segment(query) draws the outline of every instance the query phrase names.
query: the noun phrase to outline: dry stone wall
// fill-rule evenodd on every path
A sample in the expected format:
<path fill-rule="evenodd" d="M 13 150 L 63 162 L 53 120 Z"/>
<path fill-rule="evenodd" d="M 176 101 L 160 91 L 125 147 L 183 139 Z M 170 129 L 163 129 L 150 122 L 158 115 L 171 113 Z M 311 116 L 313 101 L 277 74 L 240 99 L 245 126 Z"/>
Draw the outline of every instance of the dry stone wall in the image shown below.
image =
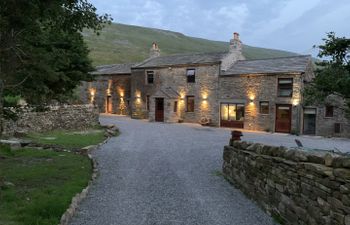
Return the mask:
<path fill-rule="evenodd" d="M 282 224 L 303 225 L 350 225 L 350 158 L 343 155 L 327 154 L 319 152 L 307 152 L 295 149 L 288 149 L 284 147 L 275 147 L 252 143 L 231 141 L 229 146 L 225 146 L 223 157 L 223 172 L 225 177 L 244 192 L 248 196 L 253 199 Z"/>
<path fill-rule="evenodd" d="M 32 109 L 26 109 L 19 115 L 18 121 L 8 120 L 4 121 L 3 128 L 3 134 L 10 136 L 18 134 L 26 133 L 31 132 L 42 132 L 54 130 L 59 129 L 85 129 L 98 124 L 98 120 L 99 114 L 98 108 L 92 105 L 66 105 L 64 106 L 57 106 L 49 107 L 48 111 L 40 112 L 33 112 Z"/>

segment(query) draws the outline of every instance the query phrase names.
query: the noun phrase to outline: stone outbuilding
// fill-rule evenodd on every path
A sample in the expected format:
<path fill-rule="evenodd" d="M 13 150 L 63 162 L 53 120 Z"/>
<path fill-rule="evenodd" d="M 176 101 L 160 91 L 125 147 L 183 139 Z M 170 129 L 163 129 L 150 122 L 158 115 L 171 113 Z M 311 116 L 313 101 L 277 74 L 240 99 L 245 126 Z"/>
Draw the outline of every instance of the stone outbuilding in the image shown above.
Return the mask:
<path fill-rule="evenodd" d="M 339 107 L 332 102 L 325 106 L 305 106 L 302 93 L 305 86 L 314 79 L 312 57 L 308 55 L 299 55 L 288 57 L 254 60 L 246 60 L 242 52 L 243 45 L 239 38 L 238 33 L 234 33 L 228 52 L 180 54 L 161 56 L 159 46 L 153 42 L 150 52 L 150 57 L 141 63 L 120 64 L 97 67 L 95 74 L 96 81 L 83 84 L 82 100 L 96 103 L 102 112 L 129 115 L 133 118 L 159 122 L 181 122 L 200 123 L 215 126 L 275 132 L 330 136 L 349 136 L 350 129 L 349 122 Z"/>

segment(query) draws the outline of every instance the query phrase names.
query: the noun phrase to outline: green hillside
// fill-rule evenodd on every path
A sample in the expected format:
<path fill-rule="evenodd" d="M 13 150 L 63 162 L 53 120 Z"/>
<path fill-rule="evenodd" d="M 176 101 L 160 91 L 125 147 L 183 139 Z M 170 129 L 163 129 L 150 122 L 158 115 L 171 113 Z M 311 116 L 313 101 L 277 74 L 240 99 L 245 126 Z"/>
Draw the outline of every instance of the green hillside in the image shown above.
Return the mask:
<path fill-rule="evenodd" d="M 88 45 L 91 51 L 90 55 L 93 60 L 94 65 L 112 64 L 130 62 L 140 62 L 147 58 L 148 56 L 151 45 L 154 41 L 158 43 L 162 55 L 178 53 L 203 52 L 218 52 L 228 50 L 228 43 L 226 42 L 213 41 L 197 38 L 189 37 L 177 32 L 135 26 L 119 24 L 114 23 L 105 27 L 98 36 L 91 31 L 85 31 L 83 34 Z M 277 57 L 296 55 L 295 53 L 277 50 L 253 47 L 245 45 L 243 51 L 247 59 L 253 59 Z"/>

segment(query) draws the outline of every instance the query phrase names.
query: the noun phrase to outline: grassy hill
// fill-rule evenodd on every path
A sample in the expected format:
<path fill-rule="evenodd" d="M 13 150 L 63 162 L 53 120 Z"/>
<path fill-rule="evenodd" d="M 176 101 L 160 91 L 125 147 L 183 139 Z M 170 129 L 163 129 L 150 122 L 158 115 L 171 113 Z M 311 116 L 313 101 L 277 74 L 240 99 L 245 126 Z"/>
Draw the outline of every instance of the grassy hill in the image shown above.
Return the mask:
<path fill-rule="evenodd" d="M 90 55 L 93 60 L 94 65 L 112 64 L 130 62 L 140 62 L 147 58 L 152 42 L 157 42 L 161 51 L 161 55 L 165 55 L 179 53 L 202 52 L 217 52 L 229 50 L 228 49 L 229 44 L 226 42 L 214 41 L 186 36 L 181 33 L 163 30 L 127 25 L 113 23 L 105 27 L 98 36 L 91 31 L 85 31 L 83 34 L 88 45 L 91 51 Z M 243 52 L 247 59 L 255 59 L 287 56 L 296 55 L 295 53 L 277 50 L 268 49 L 255 47 L 244 45 Z"/>

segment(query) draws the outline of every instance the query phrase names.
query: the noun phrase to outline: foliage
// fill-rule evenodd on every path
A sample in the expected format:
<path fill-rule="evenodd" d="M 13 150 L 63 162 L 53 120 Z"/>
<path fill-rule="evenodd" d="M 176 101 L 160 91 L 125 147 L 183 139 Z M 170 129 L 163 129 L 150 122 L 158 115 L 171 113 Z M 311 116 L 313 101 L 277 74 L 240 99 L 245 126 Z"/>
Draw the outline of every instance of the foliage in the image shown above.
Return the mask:
<path fill-rule="evenodd" d="M 318 67 L 315 72 L 315 79 L 308 86 L 305 91 L 306 103 L 308 104 L 313 103 L 324 104 L 328 96 L 337 96 L 345 101 L 345 105 L 344 109 L 348 111 L 350 108 L 350 39 L 345 37 L 336 37 L 334 32 L 329 32 L 324 40 L 324 44 L 316 47 L 320 49 L 318 56 L 324 60 L 317 63 Z"/>
<path fill-rule="evenodd" d="M 0 145 L 0 178 L 7 182 L 11 183 L 11 185 L 0 185 L 0 224 L 31 225 L 39 224 L 44 225 L 59 224 L 60 218 L 68 207 L 72 198 L 86 186 L 91 176 L 92 169 L 90 160 L 87 157 L 67 152 L 58 152 L 43 150 L 34 150 L 28 149 L 13 151 L 12 152 L 6 147 Z"/>
<path fill-rule="evenodd" d="M 44 104 L 53 99 L 64 101 L 73 93 L 73 89 L 82 81 L 91 79 L 88 72 L 94 70 L 88 57 L 89 52 L 83 40 L 81 32 L 84 28 L 92 29 L 96 32 L 102 28 L 104 24 L 110 21 L 109 15 L 104 15 L 100 16 L 96 14 L 96 8 L 85 0 L 55 0 L 47 1 L 25 0 L 4 0 L 0 2 L 0 81 L 0 88 L 5 87 L 5 92 L 14 95 L 19 94 L 26 97 L 26 101 L 30 103 Z M 2 93 L 0 89 L 0 98 Z"/>
<path fill-rule="evenodd" d="M 18 96 L 6 95 L 8 96 L 4 96 L 4 107 L 16 107 L 21 98 L 21 96 L 17 95 Z"/>

